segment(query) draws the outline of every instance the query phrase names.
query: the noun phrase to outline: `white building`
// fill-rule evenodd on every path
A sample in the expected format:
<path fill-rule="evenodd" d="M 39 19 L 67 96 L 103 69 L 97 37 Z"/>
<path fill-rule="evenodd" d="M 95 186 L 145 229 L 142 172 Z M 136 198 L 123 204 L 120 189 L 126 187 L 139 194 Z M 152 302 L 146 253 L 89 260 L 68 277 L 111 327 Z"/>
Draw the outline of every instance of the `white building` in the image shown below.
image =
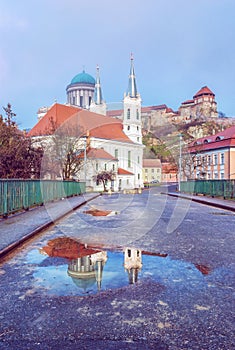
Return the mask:
<path fill-rule="evenodd" d="M 87 188 L 94 190 L 102 190 L 101 186 L 96 183 L 95 176 L 102 171 L 108 171 L 112 170 L 115 174 L 114 180 L 107 184 L 108 188 L 112 188 L 114 191 L 128 189 L 138 188 L 143 187 L 142 172 L 143 146 L 142 141 L 141 118 L 141 98 L 137 91 L 135 74 L 134 72 L 133 57 L 131 57 L 131 64 L 128 89 L 124 97 L 124 111 L 123 120 L 117 119 L 104 115 L 106 108 L 102 96 L 99 73 L 99 69 L 97 69 L 97 74 L 94 93 L 90 101 L 91 110 L 95 110 L 95 113 L 86 109 L 75 106 L 55 103 L 29 132 L 29 136 L 33 137 L 40 141 L 52 138 L 54 134 L 61 135 L 61 139 L 75 138 L 79 139 L 80 149 L 86 149 L 83 153 L 84 165 L 85 166 L 72 177 L 86 182 Z M 75 101 L 79 103 L 79 99 Z"/>

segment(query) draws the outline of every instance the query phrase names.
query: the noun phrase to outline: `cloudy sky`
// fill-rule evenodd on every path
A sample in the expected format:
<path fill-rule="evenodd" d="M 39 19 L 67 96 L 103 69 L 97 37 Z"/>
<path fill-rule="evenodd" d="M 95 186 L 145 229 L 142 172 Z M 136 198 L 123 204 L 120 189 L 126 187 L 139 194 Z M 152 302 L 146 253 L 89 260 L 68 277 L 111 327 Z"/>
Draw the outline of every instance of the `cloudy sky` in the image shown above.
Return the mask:
<path fill-rule="evenodd" d="M 21 128 L 30 128 L 37 122 L 36 113 L 39 107 L 52 105 L 56 99 L 60 103 L 66 103 L 66 87 L 74 76 L 84 69 L 95 77 L 96 63 L 100 65 L 101 80 L 104 98 L 109 103 L 122 101 L 123 95 L 127 87 L 130 62 L 130 52 L 134 52 L 134 61 L 138 89 L 142 97 L 143 105 L 156 105 L 165 103 L 176 111 L 182 102 L 191 98 L 201 87 L 206 85 L 215 93 L 219 111 L 223 112 L 228 116 L 235 116 L 235 0 L 117 0 L 0 0 L 0 108 L 10 102 L 17 117 L 17 121 Z"/>

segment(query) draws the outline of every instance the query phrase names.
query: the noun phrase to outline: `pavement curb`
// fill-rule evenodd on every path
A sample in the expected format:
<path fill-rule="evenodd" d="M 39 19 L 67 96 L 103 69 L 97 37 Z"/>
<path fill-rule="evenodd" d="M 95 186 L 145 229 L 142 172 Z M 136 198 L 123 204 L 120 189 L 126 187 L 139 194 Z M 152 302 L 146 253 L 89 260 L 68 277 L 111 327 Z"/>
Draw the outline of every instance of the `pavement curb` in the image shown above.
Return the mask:
<path fill-rule="evenodd" d="M 53 220 L 51 219 L 49 220 L 32 231 L 6 247 L 0 251 L 0 259 L 1 259 L 14 250 L 20 246 L 28 240 L 40 233 L 44 230 L 53 225 L 58 221 L 62 219 L 77 209 L 100 196 L 100 194 L 98 194 L 93 197 L 83 201 L 83 202 L 78 204 L 74 206 L 69 210 L 60 215 L 55 219 Z"/>
<path fill-rule="evenodd" d="M 227 204 L 223 203 L 219 203 L 213 202 L 209 200 L 205 199 L 207 198 L 202 199 L 193 197 L 189 197 L 181 194 L 173 193 L 161 193 L 163 194 L 183 199 L 190 200 L 194 202 L 200 203 L 201 204 L 208 205 L 214 207 L 231 211 L 235 212 L 235 207 L 233 207 Z"/>

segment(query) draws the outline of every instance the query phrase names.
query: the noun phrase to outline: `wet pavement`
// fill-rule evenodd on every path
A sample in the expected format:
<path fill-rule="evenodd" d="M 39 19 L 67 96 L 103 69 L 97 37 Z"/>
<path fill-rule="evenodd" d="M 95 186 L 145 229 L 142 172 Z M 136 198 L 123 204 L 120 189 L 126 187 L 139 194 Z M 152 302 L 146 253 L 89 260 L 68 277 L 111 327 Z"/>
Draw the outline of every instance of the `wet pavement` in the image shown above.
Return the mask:
<path fill-rule="evenodd" d="M 31 244 L 27 244 L 9 259 L 3 262 L 0 267 L 1 282 L 0 345 L 2 349 L 175 349 L 234 349 L 234 297 L 235 265 L 234 252 L 235 214 L 231 212 L 160 194 L 157 188 L 138 195 L 124 195 L 102 196 L 90 202 L 57 223 L 35 239 Z M 111 216 L 94 216 L 84 213 L 92 209 L 113 211 L 117 214 Z"/>
<path fill-rule="evenodd" d="M 19 242 L 24 242 L 28 238 L 29 238 L 42 230 L 47 228 L 66 215 L 87 202 L 88 202 L 99 195 L 95 193 L 87 193 L 80 196 L 73 197 L 62 200 L 47 203 L 43 206 L 40 206 L 32 208 L 28 211 L 19 212 L 14 215 L 10 216 L 6 219 L 0 218 L 0 258 L 8 252 L 19 244 Z"/>

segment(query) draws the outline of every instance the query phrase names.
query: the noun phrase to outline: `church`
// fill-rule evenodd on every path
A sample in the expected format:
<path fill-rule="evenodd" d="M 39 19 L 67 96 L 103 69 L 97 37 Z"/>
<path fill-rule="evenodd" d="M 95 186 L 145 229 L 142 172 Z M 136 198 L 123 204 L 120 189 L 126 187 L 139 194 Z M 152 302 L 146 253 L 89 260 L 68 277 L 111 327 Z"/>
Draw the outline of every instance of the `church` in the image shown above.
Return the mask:
<path fill-rule="evenodd" d="M 126 190 L 143 187 L 142 173 L 143 151 L 144 147 L 142 141 L 141 98 L 137 90 L 136 78 L 134 68 L 133 56 L 131 57 L 129 78 L 128 81 L 128 88 L 124 96 L 122 118 L 115 118 L 107 115 L 106 111 L 107 109 L 105 101 L 103 100 L 100 80 L 99 67 L 97 67 L 96 79 L 84 71 L 74 77 L 66 88 L 67 96 L 67 104 L 62 104 L 56 103 L 49 108 L 40 109 L 38 113 L 38 122 L 30 131 L 28 135 L 33 138 L 38 143 L 45 143 L 49 144 L 57 130 L 68 129 L 72 130 L 73 138 L 75 130 L 80 130 L 76 137 L 79 138 L 80 148 L 84 150 L 78 155 L 84 159 L 82 168 L 72 175 L 74 180 L 85 181 L 87 190 L 98 191 L 102 190 L 103 186 L 95 181 L 96 175 L 104 171 L 111 171 L 115 174 L 114 179 L 106 184 L 108 189 L 115 191 Z M 48 173 L 43 175 L 47 178 L 53 178 L 53 174 Z M 56 178 L 62 178 L 57 172 Z M 54 128 L 50 128 L 53 123 Z"/>

